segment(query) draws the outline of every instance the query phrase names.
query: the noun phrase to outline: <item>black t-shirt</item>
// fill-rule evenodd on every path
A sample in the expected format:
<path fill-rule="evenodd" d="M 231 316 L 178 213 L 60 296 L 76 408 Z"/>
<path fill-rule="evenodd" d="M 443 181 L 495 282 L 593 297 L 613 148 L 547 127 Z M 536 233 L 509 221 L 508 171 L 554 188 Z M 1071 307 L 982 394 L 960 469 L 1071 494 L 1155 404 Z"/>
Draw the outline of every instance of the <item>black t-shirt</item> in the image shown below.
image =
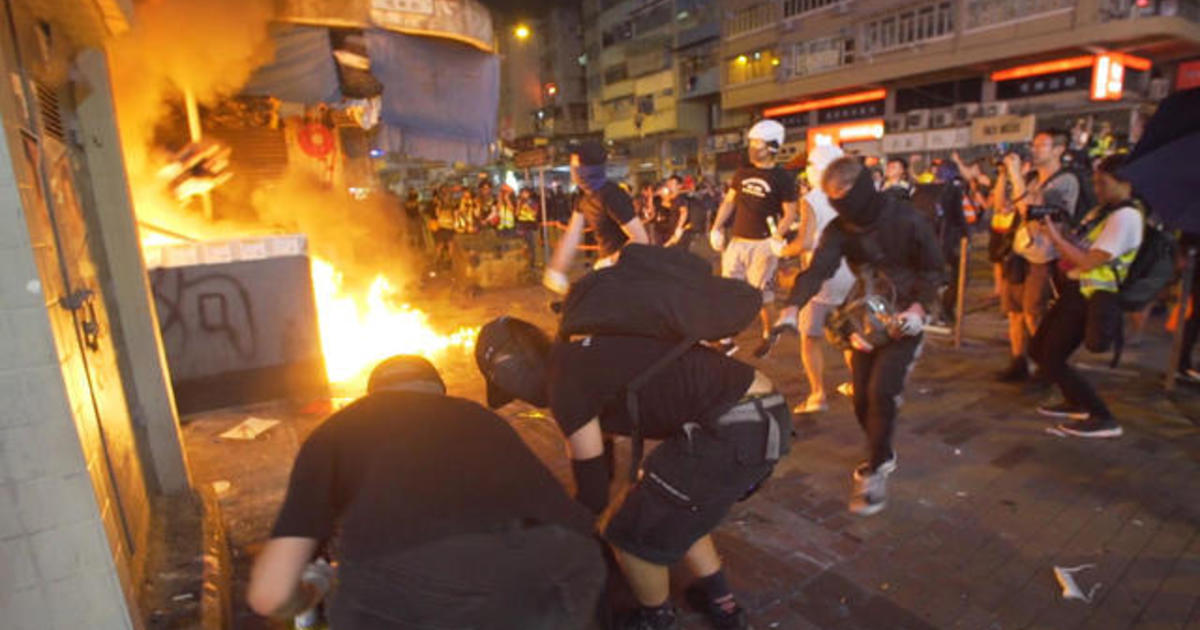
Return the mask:
<path fill-rule="evenodd" d="M 593 418 L 599 417 L 604 432 L 629 435 L 631 425 L 622 391 L 626 385 L 674 347 L 674 342 L 642 337 L 596 336 L 568 343 L 559 343 L 552 349 L 549 368 L 550 380 L 550 409 L 565 435 L 571 435 Z M 755 368 L 698 345 L 650 380 L 638 393 L 639 413 L 643 436 L 652 439 L 664 439 L 676 433 L 685 423 L 692 422 L 703 424 L 740 400 L 753 382 Z"/>
<path fill-rule="evenodd" d="M 294 465 L 286 496 L 271 537 L 295 536 L 326 540 L 340 524 L 339 548 L 344 559 L 364 561 L 451 535 L 480 532 L 518 518 L 568 526 L 588 536 L 594 523 L 587 511 L 570 499 L 558 482 L 503 419 L 473 402 L 439 395 L 401 392 L 378 392 L 362 398 L 330 417 L 303 443 Z"/>
<path fill-rule="evenodd" d="M 582 195 L 576 205 L 576 211 L 582 213 L 593 230 L 600 249 L 599 253 L 600 257 L 606 257 L 615 253 L 629 240 L 622 227 L 636 216 L 631 199 L 619 186 L 611 182 L 607 182 L 600 190 L 594 193 Z"/>
<path fill-rule="evenodd" d="M 782 203 L 797 201 L 797 192 L 795 180 L 792 174 L 780 167 L 762 169 L 751 166 L 746 166 L 736 171 L 731 185 L 736 192 L 732 234 L 736 237 L 751 239 L 760 239 L 769 237 L 771 233 L 766 218 L 782 216 Z"/>

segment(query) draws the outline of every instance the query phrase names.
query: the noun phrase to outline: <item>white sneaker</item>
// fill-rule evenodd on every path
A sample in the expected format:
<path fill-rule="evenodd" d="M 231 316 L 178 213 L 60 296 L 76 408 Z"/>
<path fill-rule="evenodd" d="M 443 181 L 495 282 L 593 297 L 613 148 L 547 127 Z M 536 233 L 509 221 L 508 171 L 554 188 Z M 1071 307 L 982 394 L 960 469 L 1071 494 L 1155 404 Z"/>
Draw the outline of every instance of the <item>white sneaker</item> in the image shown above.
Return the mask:
<path fill-rule="evenodd" d="M 853 398 L 854 388 L 853 383 L 848 381 L 849 382 L 844 382 L 838 385 L 836 389 L 838 393 L 848 398 Z"/>
<path fill-rule="evenodd" d="M 879 465 L 873 473 L 869 472 L 867 461 L 860 463 L 855 469 L 852 476 L 854 485 L 848 508 L 852 513 L 862 516 L 869 516 L 877 513 L 886 507 L 886 485 L 888 477 L 897 470 L 897 457 L 894 451 L 892 457 Z"/>
<path fill-rule="evenodd" d="M 817 413 L 827 411 L 828 407 L 827 400 L 823 397 L 819 397 L 809 396 L 805 401 L 795 406 L 792 411 L 794 415 L 800 415 Z"/>

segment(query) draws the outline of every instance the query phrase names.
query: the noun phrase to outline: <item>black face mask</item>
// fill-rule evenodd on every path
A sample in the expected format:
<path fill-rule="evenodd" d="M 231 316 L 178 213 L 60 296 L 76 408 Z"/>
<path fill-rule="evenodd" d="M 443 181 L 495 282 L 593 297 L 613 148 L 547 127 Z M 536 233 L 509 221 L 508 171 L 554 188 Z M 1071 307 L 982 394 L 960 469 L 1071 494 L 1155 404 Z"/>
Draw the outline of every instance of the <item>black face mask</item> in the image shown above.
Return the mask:
<path fill-rule="evenodd" d="M 868 169 L 863 169 L 848 192 L 840 199 L 829 199 L 830 203 L 839 215 L 843 219 L 857 227 L 863 228 L 871 226 L 878 218 L 881 211 L 882 196 L 875 189 L 873 180 Z"/>

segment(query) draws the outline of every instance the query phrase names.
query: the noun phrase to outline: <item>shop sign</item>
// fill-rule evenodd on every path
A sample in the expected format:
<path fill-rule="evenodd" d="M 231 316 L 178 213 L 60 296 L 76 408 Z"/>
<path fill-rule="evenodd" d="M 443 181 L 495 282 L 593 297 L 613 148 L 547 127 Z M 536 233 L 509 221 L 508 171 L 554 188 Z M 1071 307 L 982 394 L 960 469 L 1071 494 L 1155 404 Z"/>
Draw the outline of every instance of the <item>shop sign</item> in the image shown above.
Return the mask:
<path fill-rule="evenodd" d="M 1196 87 L 1200 87 L 1200 59 L 1179 64 L 1176 75 L 1175 90 L 1180 91 Z"/>
<path fill-rule="evenodd" d="M 926 143 L 926 132 L 911 132 L 907 133 L 888 134 L 882 138 L 882 149 L 884 153 L 893 154 L 924 151 Z"/>
<path fill-rule="evenodd" d="M 548 148 L 544 147 L 520 152 L 514 158 L 514 164 L 517 168 L 524 169 L 544 166 L 550 164 L 550 154 Z"/>
<path fill-rule="evenodd" d="M 926 149 L 932 151 L 964 148 L 970 145 L 971 135 L 971 130 L 967 127 L 928 131 L 926 139 Z"/>
<path fill-rule="evenodd" d="M 969 140 L 971 145 L 986 145 L 1000 143 L 1027 142 L 1033 138 L 1036 125 L 1036 119 L 1034 115 L 1020 116 L 1013 116 L 1009 115 L 974 119 L 971 124 Z"/>

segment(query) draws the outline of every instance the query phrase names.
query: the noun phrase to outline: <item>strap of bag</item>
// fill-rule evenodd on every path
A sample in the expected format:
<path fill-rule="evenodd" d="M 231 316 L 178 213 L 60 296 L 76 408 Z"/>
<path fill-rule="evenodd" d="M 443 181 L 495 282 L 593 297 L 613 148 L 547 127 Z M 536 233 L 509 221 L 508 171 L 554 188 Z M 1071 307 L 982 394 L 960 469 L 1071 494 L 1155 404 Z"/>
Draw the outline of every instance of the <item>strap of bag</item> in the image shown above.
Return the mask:
<path fill-rule="evenodd" d="M 648 368 L 632 379 L 624 388 L 625 401 L 631 424 L 631 432 L 632 452 L 630 474 L 631 480 L 636 480 L 637 475 L 643 455 L 644 447 L 637 396 L 638 390 L 646 384 L 655 376 L 693 347 L 699 340 L 688 338 L 680 342 Z"/>

